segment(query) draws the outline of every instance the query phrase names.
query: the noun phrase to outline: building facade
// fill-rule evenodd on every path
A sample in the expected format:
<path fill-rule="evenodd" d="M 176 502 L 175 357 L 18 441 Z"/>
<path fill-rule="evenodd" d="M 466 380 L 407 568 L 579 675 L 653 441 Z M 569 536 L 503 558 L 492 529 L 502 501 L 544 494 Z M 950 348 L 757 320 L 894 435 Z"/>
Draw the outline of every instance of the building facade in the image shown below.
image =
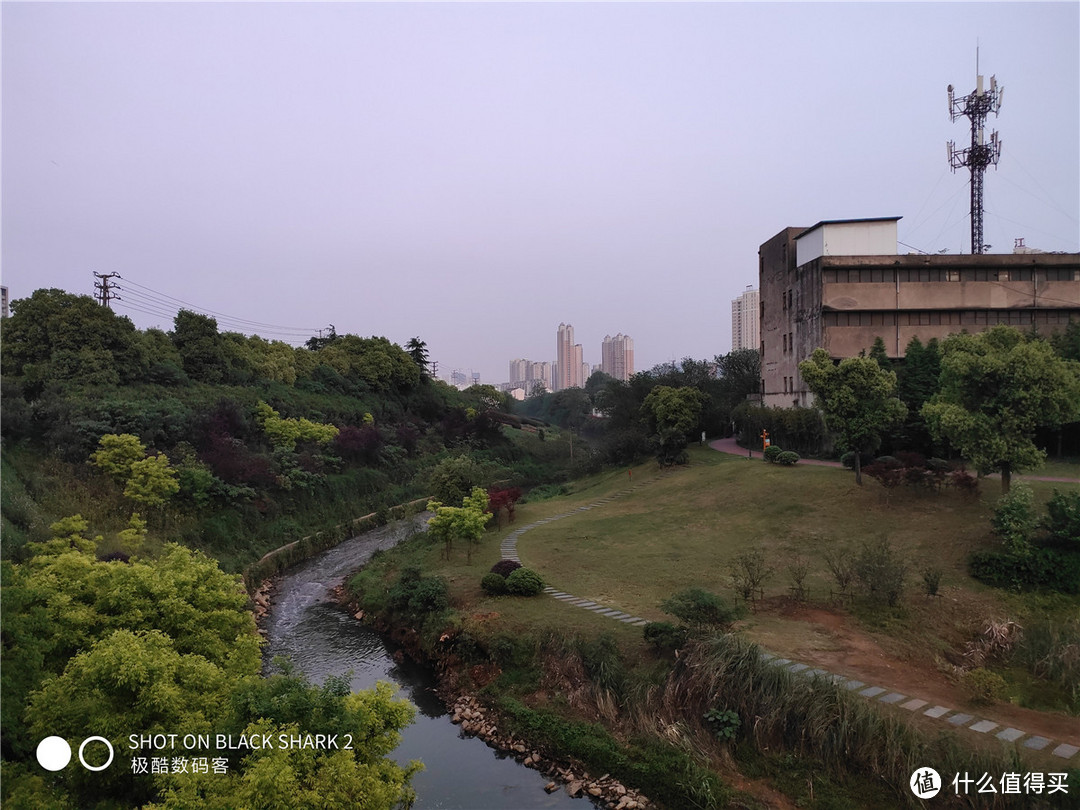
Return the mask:
<path fill-rule="evenodd" d="M 732 300 L 732 351 L 747 349 L 758 350 L 760 341 L 759 291 L 748 284 L 746 291 L 736 299 Z"/>
<path fill-rule="evenodd" d="M 836 360 L 870 350 L 877 336 L 883 339 L 889 357 L 902 357 L 912 337 L 925 342 L 965 330 L 981 331 L 1001 323 L 1049 335 L 1063 330 L 1070 321 L 1080 321 L 1080 254 L 1032 253 L 963 255 L 897 254 L 897 217 L 872 219 L 823 221 L 809 228 L 786 228 L 759 248 L 759 307 L 763 405 L 785 407 L 810 405 L 812 397 L 798 372 L 798 365 L 820 346 Z"/>
<path fill-rule="evenodd" d="M 547 362 L 536 362 L 525 359 L 516 359 L 509 362 L 509 373 L 508 390 L 514 388 L 521 388 L 528 396 L 538 384 L 542 384 L 545 390 L 551 390 L 551 364 Z"/>
<path fill-rule="evenodd" d="M 582 345 L 574 343 L 574 331 L 572 325 L 560 323 L 557 333 L 557 379 L 552 390 L 563 390 L 573 387 L 584 387 Z"/>
<path fill-rule="evenodd" d="M 615 336 L 606 335 L 602 342 L 600 370 L 617 380 L 626 381 L 634 374 L 634 344 L 630 336 L 619 333 Z"/>

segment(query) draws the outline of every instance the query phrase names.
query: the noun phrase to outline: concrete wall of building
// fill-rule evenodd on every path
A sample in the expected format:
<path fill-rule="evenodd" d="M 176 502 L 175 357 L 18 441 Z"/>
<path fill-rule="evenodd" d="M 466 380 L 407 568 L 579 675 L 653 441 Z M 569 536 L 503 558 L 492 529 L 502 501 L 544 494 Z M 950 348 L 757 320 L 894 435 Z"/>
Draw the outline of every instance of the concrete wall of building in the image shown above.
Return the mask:
<path fill-rule="evenodd" d="M 817 291 L 802 278 L 796 276 L 796 238 L 806 228 L 786 228 L 759 248 L 759 311 L 762 384 L 762 403 L 768 406 L 789 407 L 803 403 L 806 394 L 800 391 L 795 346 L 815 341 L 820 333 L 818 321 L 813 315 L 814 306 L 820 309 L 820 284 Z"/>
<path fill-rule="evenodd" d="M 897 220 L 876 221 L 866 221 L 822 223 L 800 236 L 797 241 L 797 265 L 802 265 L 822 256 L 860 256 L 897 255 Z"/>
<path fill-rule="evenodd" d="M 759 257 L 763 405 L 785 407 L 810 405 L 812 398 L 796 368 L 819 346 L 836 358 L 855 356 L 870 349 L 876 337 L 881 337 L 890 356 L 901 357 L 914 336 L 924 342 L 966 330 L 977 333 L 999 323 L 1048 335 L 1062 331 L 1071 320 L 1080 322 L 1080 254 L 1001 254 L 977 256 L 871 255 L 834 256 L 824 255 L 797 265 L 803 229 L 787 229 L 760 246 Z"/>

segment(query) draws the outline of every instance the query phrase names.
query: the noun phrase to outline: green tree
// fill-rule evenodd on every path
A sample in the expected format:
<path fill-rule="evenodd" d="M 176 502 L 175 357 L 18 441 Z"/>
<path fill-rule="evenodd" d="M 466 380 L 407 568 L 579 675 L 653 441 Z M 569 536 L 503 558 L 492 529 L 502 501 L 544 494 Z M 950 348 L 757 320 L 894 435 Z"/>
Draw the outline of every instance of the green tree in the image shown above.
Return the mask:
<path fill-rule="evenodd" d="M 658 459 L 662 465 L 669 465 L 677 462 L 687 444 L 687 434 L 696 428 L 705 397 L 698 389 L 687 386 L 677 388 L 661 385 L 652 389 L 643 401 L 641 410 L 648 420 L 652 431 Z"/>
<path fill-rule="evenodd" d="M 221 382 L 224 378 L 227 364 L 223 337 L 218 331 L 216 319 L 187 310 L 180 310 L 174 318 L 174 328 L 171 336 L 173 343 L 183 362 L 183 368 L 187 375 L 194 380 L 211 384 Z"/>
<path fill-rule="evenodd" d="M 434 500 L 444 503 L 461 503 L 475 487 L 483 486 L 488 481 L 488 471 L 470 456 L 463 454 L 456 457 L 445 458 L 432 468 L 427 475 L 427 481 Z"/>
<path fill-rule="evenodd" d="M 892 361 L 888 356 L 884 341 L 880 336 L 875 336 L 873 343 L 868 355 L 872 359 L 874 359 L 883 370 L 891 370 L 892 365 Z"/>
<path fill-rule="evenodd" d="M 452 507 L 444 506 L 438 501 L 430 501 L 427 508 L 436 514 L 428 521 L 428 530 L 432 538 L 443 541 L 445 554 L 448 560 L 455 540 L 467 543 L 467 562 L 471 564 L 471 549 L 482 538 L 490 515 L 487 511 L 488 501 L 488 494 L 479 487 L 474 487 L 468 496 L 464 498 L 461 507 Z"/>
<path fill-rule="evenodd" d="M 170 466 L 168 457 L 162 453 L 131 463 L 131 475 L 126 484 L 124 495 L 139 503 L 149 507 L 162 506 L 170 497 L 178 492 L 180 488 L 177 471 Z"/>
<path fill-rule="evenodd" d="M 137 436 L 130 434 L 106 434 L 99 439 L 99 449 L 90 456 L 90 463 L 100 468 L 120 483 L 125 483 L 132 477 L 132 466 L 145 458 L 146 454 L 145 448 Z"/>
<path fill-rule="evenodd" d="M 88 296 L 73 295 L 58 289 L 39 289 L 29 298 L 12 301 L 12 316 L 4 320 L 2 355 L 4 376 L 23 377 L 34 397 L 50 382 L 63 381 L 97 385 L 114 385 L 140 379 L 147 369 L 147 356 L 134 326 L 128 318 L 117 315 Z"/>
<path fill-rule="evenodd" d="M 413 337 L 405 344 L 405 349 L 420 370 L 421 375 L 421 379 L 428 379 L 430 374 L 429 363 L 429 354 L 427 348 L 426 343 L 418 337 Z"/>
<path fill-rule="evenodd" d="M 1056 427 L 1080 417 L 1080 363 L 1056 356 L 1050 345 L 1041 340 L 1027 340 L 1015 327 L 997 326 L 978 335 L 962 334 L 950 336 L 942 344 L 941 389 L 921 410 L 928 427 L 937 440 L 947 440 L 982 473 L 1000 472 L 1003 492 L 1009 492 L 1012 474 L 1039 466 L 1046 454 L 1034 444 L 1034 434 L 1038 427 Z"/>
<path fill-rule="evenodd" d="M 860 453 L 876 450 L 883 432 L 903 420 L 907 412 L 906 406 L 895 397 L 896 373 L 881 368 L 875 359 L 864 357 L 845 358 L 836 366 L 825 349 L 817 348 L 809 359 L 799 364 L 799 371 L 816 398 L 816 407 L 820 409 L 830 430 L 837 434 L 841 448 L 855 451 L 855 477 L 858 484 L 862 485 Z"/>

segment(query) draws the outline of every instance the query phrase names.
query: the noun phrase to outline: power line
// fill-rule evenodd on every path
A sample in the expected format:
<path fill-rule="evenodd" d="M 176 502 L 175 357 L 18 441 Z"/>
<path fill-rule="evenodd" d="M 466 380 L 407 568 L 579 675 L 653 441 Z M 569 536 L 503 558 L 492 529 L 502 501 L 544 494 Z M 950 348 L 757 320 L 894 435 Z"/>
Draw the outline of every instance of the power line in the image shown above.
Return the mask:
<path fill-rule="evenodd" d="M 288 326 L 251 320 L 208 309 L 151 288 L 116 274 L 110 275 L 124 280 L 126 286 L 112 285 L 113 289 L 123 290 L 130 301 L 125 301 L 124 309 L 165 318 L 174 319 L 179 310 L 183 309 L 210 317 L 214 317 L 225 330 L 264 334 L 294 342 L 304 341 L 318 330 L 314 328 Z M 113 299 L 120 300 L 119 296 L 111 295 Z"/>
<path fill-rule="evenodd" d="M 140 284 L 125 278 L 125 283 L 132 285 L 162 298 L 167 299 L 199 313 L 218 316 L 234 322 L 286 331 L 292 331 L 308 333 L 314 332 L 316 328 L 284 326 L 246 319 L 207 309 Z"/>

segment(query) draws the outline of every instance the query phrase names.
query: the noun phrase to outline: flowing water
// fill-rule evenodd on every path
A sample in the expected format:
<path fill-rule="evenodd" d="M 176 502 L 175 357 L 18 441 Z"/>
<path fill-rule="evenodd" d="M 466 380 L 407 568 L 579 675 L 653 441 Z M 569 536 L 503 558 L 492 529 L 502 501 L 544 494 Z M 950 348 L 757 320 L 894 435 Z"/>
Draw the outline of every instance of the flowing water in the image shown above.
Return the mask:
<path fill-rule="evenodd" d="M 426 767 L 412 780 L 418 794 L 416 810 L 528 810 L 532 808 L 569 808 L 587 810 L 592 806 L 583 799 L 571 799 L 562 789 L 550 795 L 543 790 L 548 778 L 491 749 L 479 739 L 462 736 L 434 691 L 435 681 L 428 669 L 407 661 L 398 665 L 382 638 L 356 621 L 346 610 L 333 601 L 330 591 L 348 575 L 366 562 L 375 550 L 391 547 L 424 519 L 418 517 L 415 524 L 403 520 L 346 541 L 282 574 L 266 624 L 268 639 L 264 660 L 269 663 L 277 656 L 287 656 L 312 683 L 321 683 L 329 676 L 348 675 L 354 691 L 372 687 L 378 680 L 393 682 L 418 709 L 415 722 L 402 731 L 402 742 L 392 756 L 402 764 L 418 758 Z"/>

